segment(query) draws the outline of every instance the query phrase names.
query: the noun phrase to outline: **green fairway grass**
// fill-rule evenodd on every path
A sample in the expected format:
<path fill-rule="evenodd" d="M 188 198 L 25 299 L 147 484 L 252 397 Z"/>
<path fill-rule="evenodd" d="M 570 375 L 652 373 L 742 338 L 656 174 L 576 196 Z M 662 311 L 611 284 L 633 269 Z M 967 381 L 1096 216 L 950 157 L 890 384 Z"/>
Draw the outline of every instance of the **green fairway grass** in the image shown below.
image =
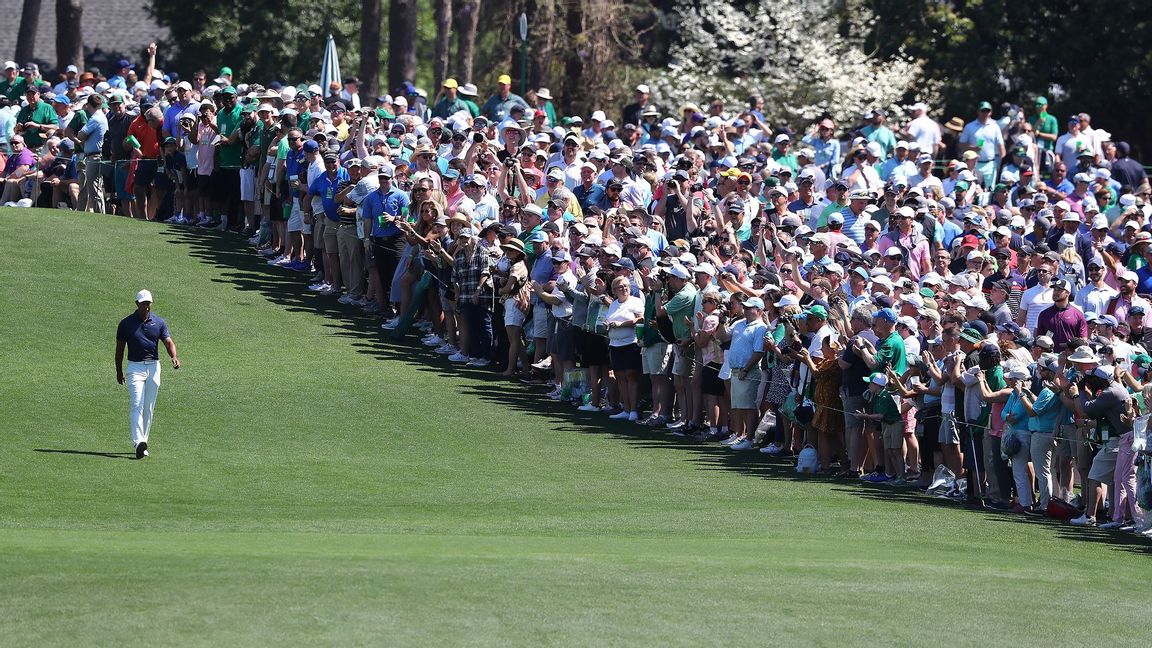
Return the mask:
<path fill-rule="evenodd" d="M 0 241 L 7 275 L 0 285 L 0 430 L 0 645 L 858 645 L 1071 645 L 1147 645 L 1143 616 L 1152 604 L 1152 545 L 1134 536 L 963 508 L 906 491 L 797 477 L 791 466 L 756 453 L 736 453 L 555 405 L 541 391 L 449 363 L 414 342 L 388 342 L 374 319 L 304 289 L 304 275 L 266 266 L 236 235 L 62 211 L 0 209 Z M 132 297 L 142 287 L 154 292 L 154 312 L 169 321 L 184 367 L 164 365 L 148 460 L 131 460 L 125 388 L 116 384 L 113 361 L 115 324 L 133 310 Z"/>

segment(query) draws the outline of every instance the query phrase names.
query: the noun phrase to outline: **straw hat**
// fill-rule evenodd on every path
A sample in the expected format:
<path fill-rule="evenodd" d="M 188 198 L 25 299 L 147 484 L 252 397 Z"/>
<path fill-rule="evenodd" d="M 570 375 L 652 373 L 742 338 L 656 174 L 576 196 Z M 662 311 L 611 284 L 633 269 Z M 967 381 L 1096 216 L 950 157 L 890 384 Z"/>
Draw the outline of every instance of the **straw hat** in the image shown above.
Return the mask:
<path fill-rule="evenodd" d="M 520 254 L 526 256 L 526 252 L 524 244 L 522 241 L 516 238 L 512 238 L 500 246 L 503 251 L 508 252 L 515 252 Z"/>

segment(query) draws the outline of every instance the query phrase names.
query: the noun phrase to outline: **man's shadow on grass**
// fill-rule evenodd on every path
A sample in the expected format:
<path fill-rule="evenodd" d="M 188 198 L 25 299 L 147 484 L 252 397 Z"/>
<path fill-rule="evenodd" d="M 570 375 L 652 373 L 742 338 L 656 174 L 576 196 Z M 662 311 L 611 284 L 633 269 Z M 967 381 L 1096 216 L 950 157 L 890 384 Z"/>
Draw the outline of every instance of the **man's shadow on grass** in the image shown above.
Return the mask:
<path fill-rule="evenodd" d="M 51 454 L 77 455 L 86 456 L 100 457 L 112 459 L 126 459 L 135 460 L 135 452 L 108 452 L 86 451 L 66 449 L 59 449 L 37 448 L 35 452 Z"/>
<path fill-rule="evenodd" d="M 1152 550 L 1152 541 L 1129 533 L 1076 527 L 1047 518 L 1012 514 L 994 509 L 961 507 L 952 502 L 941 500 L 914 489 L 897 489 L 850 480 L 834 480 L 827 477 L 797 475 L 794 460 L 767 456 L 755 451 L 734 452 L 715 443 L 705 443 L 686 437 L 674 437 L 664 428 L 651 428 L 608 419 L 602 414 L 574 411 L 572 405 L 546 400 L 543 388 L 497 378 L 492 372 L 449 362 L 446 357 L 418 347 L 415 331 L 395 340 L 380 330 L 380 320 L 356 307 L 338 304 L 335 298 L 308 291 L 304 274 L 269 265 L 235 234 L 173 227 L 166 232 L 170 242 L 189 249 L 189 254 L 220 270 L 218 282 L 230 284 L 239 291 L 256 293 L 290 311 L 316 313 L 327 317 L 325 326 L 334 330 L 334 335 L 349 338 L 357 351 L 385 361 L 400 362 L 416 370 L 440 376 L 448 373 L 483 381 L 479 384 L 463 384 L 459 389 L 479 399 L 540 419 L 541 424 L 557 430 L 588 434 L 608 434 L 641 449 L 677 447 L 691 454 L 691 460 L 706 470 L 734 471 L 757 479 L 802 481 L 826 485 L 831 491 L 849 493 L 867 499 L 955 509 L 958 515 L 975 514 L 999 523 L 1020 524 L 1045 524 L 1060 537 L 1104 544 L 1120 550 L 1147 553 Z M 40 449 L 36 451 L 129 459 L 134 453 L 106 453 Z"/>

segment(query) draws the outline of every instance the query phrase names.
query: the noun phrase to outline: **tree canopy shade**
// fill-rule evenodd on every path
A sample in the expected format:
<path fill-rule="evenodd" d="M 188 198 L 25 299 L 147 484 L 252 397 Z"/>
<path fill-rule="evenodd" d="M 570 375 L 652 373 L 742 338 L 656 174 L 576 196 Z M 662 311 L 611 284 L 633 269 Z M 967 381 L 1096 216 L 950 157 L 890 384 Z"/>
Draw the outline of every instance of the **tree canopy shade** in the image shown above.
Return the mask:
<path fill-rule="evenodd" d="M 979 101 L 1016 103 L 1030 112 L 1035 95 L 1044 95 L 1052 101 L 1050 111 L 1062 119 L 1075 112 L 1090 112 L 1094 123 L 1109 125 L 1110 130 L 1142 148 L 1146 158 L 1152 148 L 1152 114 L 1147 110 L 1152 98 L 1152 82 L 1145 72 L 1152 63 L 1152 21 L 1146 0 L 1052 0 L 1041 3 L 1021 3 L 1008 0 L 958 0 L 951 2 L 919 2 L 914 11 L 904 0 L 872 0 L 877 19 L 870 42 L 881 56 L 903 51 L 922 62 L 921 78 L 945 81 L 940 88 L 944 111 L 970 119 Z"/>
<path fill-rule="evenodd" d="M 204 68 L 212 76 L 216 71 L 213 66 L 227 65 L 232 68 L 237 78 L 267 82 L 273 79 L 298 81 L 315 79 L 328 34 L 332 34 L 338 43 L 341 57 L 350 70 L 355 70 L 358 53 L 361 0 L 328 0 L 321 10 L 315 3 L 304 0 L 249 0 L 240 4 L 229 0 L 204 0 L 197 2 L 193 13 L 187 4 L 162 0 L 153 0 L 149 9 L 159 22 L 171 30 L 170 40 L 163 50 L 172 52 L 166 65 L 187 73 L 196 68 Z"/>

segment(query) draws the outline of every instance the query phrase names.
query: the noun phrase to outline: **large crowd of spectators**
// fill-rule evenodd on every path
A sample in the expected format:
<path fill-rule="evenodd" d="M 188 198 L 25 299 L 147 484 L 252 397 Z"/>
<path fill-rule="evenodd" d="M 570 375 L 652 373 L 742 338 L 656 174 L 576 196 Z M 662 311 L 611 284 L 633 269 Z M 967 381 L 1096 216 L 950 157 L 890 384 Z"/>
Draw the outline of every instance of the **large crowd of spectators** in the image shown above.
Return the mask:
<path fill-rule="evenodd" d="M 889 123 L 884 110 L 871 110 L 860 124 L 769 125 L 758 96 L 741 107 L 712 102 L 660 109 L 642 84 L 621 113 L 560 116 L 546 87 L 518 97 L 504 75 L 489 96 L 449 78 L 433 97 L 411 84 L 363 104 L 355 77 L 330 87 L 239 83 L 225 67 L 211 80 L 201 71 L 183 81 L 156 69 L 154 47 L 142 72 L 125 60 L 107 77 L 69 67 L 54 85 L 33 67 L 7 62 L 0 85 L 4 202 L 100 212 L 238 232 L 273 265 L 297 271 L 312 290 L 377 315 L 386 332 L 420 331 L 430 352 L 499 377 L 545 386 L 547 397 L 586 412 L 744 451 L 798 457 L 802 468 L 834 477 L 925 490 L 936 496 L 1031 514 L 1059 514 L 1074 523 L 1146 531 L 1146 448 L 1152 303 L 1152 198 L 1147 177 L 1127 146 L 1077 112 L 1060 125 L 1044 96 L 995 118 L 991 104 L 980 103 L 972 119 L 933 120 L 926 105 L 910 106 L 907 123 Z"/>

